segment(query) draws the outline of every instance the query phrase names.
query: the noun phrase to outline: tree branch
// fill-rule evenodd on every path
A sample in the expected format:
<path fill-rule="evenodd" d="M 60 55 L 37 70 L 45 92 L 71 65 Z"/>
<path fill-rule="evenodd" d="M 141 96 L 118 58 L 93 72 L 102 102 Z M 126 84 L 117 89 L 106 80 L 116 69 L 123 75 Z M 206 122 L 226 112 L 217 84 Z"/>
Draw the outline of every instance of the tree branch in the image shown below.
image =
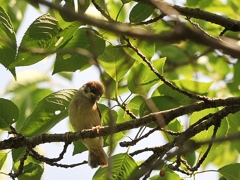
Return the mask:
<path fill-rule="evenodd" d="M 76 13 L 68 8 L 63 8 L 62 6 L 43 0 L 28 0 L 35 3 L 39 3 L 45 5 L 50 8 L 57 10 L 66 14 L 71 18 L 84 23 L 95 26 L 102 29 L 112 32 L 119 35 L 124 35 L 144 39 L 150 41 L 159 41 L 169 43 L 177 42 L 183 40 L 187 39 L 196 43 L 204 45 L 208 47 L 212 47 L 212 48 L 221 50 L 223 53 L 231 55 L 233 57 L 240 58 L 240 48 L 237 44 L 228 43 L 220 39 L 209 37 L 204 34 L 200 31 L 193 30 L 186 26 L 182 23 L 178 22 L 173 32 L 163 32 L 153 33 L 149 30 L 147 34 L 145 29 L 137 28 L 135 27 L 137 26 L 119 22 L 113 21 L 108 21 L 97 19 L 92 18 L 82 13 Z"/>
<path fill-rule="evenodd" d="M 75 141 L 79 139 L 92 138 L 100 136 L 105 136 L 122 131 L 128 130 L 140 127 L 148 124 L 154 122 L 159 123 L 157 122 L 162 121 L 158 124 L 162 129 L 163 124 L 167 125 L 172 120 L 177 117 L 197 111 L 209 108 L 213 108 L 223 106 L 227 106 L 240 105 L 240 97 L 231 97 L 224 99 L 213 99 L 210 101 L 205 102 L 201 101 L 193 104 L 177 108 L 150 114 L 141 118 L 133 119 L 127 122 L 114 125 L 113 130 L 108 126 L 103 126 L 99 131 L 99 133 L 94 130 L 88 129 L 80 132 L 61 134 L 43 134 L 38 136 L 30 137 L 18 136 L 9 138 L 0 142 L 0 150 L 24 147 L 24 146 L 33 147 L 40 144 L 54 142 L 69 142 Z"/>

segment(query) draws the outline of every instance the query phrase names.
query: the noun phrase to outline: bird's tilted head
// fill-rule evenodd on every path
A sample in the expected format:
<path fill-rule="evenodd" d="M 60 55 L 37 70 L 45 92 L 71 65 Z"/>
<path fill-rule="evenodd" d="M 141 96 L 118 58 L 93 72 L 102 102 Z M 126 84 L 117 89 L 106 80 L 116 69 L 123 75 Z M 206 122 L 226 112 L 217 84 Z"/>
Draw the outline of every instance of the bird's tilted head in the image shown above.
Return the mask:
<path fill-rule="evenodd" d="M 80 89 L 81 92 L 82 90 L 83 95 L 92 102 L 94 103 L 100 99 L 104 92 L 104 87 L 100 82 L 96 81 L 91 81 L 83 85 Z"/>

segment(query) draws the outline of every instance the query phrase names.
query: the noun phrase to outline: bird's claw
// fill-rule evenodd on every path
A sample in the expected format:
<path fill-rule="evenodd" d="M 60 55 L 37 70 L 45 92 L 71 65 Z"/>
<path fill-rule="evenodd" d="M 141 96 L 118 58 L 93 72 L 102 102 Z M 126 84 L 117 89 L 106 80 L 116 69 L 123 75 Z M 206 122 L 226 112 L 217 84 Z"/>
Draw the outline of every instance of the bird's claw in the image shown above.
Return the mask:
<path fill-rule="evenodd" d="M 91 130 L 96 130 L 99 135 L 99 132 L 101 128 L 101 126 L 99 125 L 91 128 L 93 129 Z"/>

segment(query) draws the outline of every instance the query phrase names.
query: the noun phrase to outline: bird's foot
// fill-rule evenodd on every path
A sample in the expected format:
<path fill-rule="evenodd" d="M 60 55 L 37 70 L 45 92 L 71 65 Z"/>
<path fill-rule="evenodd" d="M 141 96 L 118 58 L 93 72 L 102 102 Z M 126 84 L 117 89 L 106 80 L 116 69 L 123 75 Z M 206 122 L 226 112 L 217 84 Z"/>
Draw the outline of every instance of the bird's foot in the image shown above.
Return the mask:
<path fill-rule="evenodd" d="M 99 132 L 101 128 L 101 126 L 99 125 L 91 128 L 93 129 L 91 130 L 96 130 L 99 135 Z"/>

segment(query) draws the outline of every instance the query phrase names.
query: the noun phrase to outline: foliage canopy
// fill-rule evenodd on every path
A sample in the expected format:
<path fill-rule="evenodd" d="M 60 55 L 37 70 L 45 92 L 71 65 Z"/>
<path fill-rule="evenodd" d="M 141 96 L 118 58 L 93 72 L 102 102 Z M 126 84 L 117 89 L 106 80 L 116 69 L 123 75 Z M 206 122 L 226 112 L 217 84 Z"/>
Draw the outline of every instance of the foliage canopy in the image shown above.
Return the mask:
<path fill-rule="evenodd" d="M 73 167 L 86 164 L 84 160 L 78 164 L 70 165 L 64 165 L 59 163 L 72 141 L 74 145 L 73 155 L 81 153 L 87 150 L 79 139 L 89 137 L 104 136 L 105 144 L 109 152 L 111 166 L 107 168 L 98 168 L 92 179 L 141 179 L 181 179 L 185 176 L 194 176 L 201 172 L 200 167 L 205 168 L 210 164 L 216 165 L 219 177 L 231 180 L 240 179 L 238 158 L 240 150 L 239 136 L 240 122 L 239 74 L 240 70 L 240 49 L 239 45 L 240 17 L 240 2 L 236 0 L 230 0 L 225 2 L 218 0 L 186 1 L 180 6 L 163 1 L 153 0 L 148 1 L 114 0 L 105 1 L 99 0 L 55 0 L 51 2 L 43 0 L 13 1 L 0 1 L 0 62 L 11 74 L 16 79 L 7 86 L 4 95 L 12 98 L 0 98 L 0 129 L 4 132 L 8 131 L 11 136 L 0 140 L 0 169 L 6 165 L 7 156 L 11 156 L 13 164 L 11 173 L 4 172 L 12 178 L 25 179 L 41 179 L 44 169 L 44 163 L 59 167 Z M 72 133 L 67 138 L 65 134 L 51 134 L 51 128 L 67 117 L 68 105 L 76 91 L 75 89 L 64 89 L 56 92 L 51 84 L 52 76 L 45 72 L 34 72 L 16 73 L 16 69 L 21 66 L 31 67 L 51 55 L 55 55 L 51 74 L 59 74 L 63 80 L 72 81 L 72 74 L 81 72 L 91 67 L 95 66 L 100 75 L 99 79 L 105 85 L 106 92 L 99 106 L 102 114 L 104 127 L 97 133 L 92 130 L 87 130 L 80 133 Z M 43 13 L 27 29 L 20 43 L 17 43 L 16 34 L 22 22 L 22 17 L 25 13 L 28 5 L 32 6 Z M 66 142 L 58 158 L 48 158 L 41 155 L 34 147 L 49 142 Z M 156 142 L 154 147 L 140 147 L 134 152 L 131 147 L 145 139 Z M 164 144 L 151 137 L 153 133 L 163 136 L 167 140 Z M 147 152 L 152 153 L 140 162 L 135 159 L 136 155 Z M 135 137 L 128 137 L 132 129 L 137 129 Z M 48 83 L 50 87 L 42 87 L 40 83 Z M 120 153 L 115 153 L 115 148 L 120 149 Z"/>

